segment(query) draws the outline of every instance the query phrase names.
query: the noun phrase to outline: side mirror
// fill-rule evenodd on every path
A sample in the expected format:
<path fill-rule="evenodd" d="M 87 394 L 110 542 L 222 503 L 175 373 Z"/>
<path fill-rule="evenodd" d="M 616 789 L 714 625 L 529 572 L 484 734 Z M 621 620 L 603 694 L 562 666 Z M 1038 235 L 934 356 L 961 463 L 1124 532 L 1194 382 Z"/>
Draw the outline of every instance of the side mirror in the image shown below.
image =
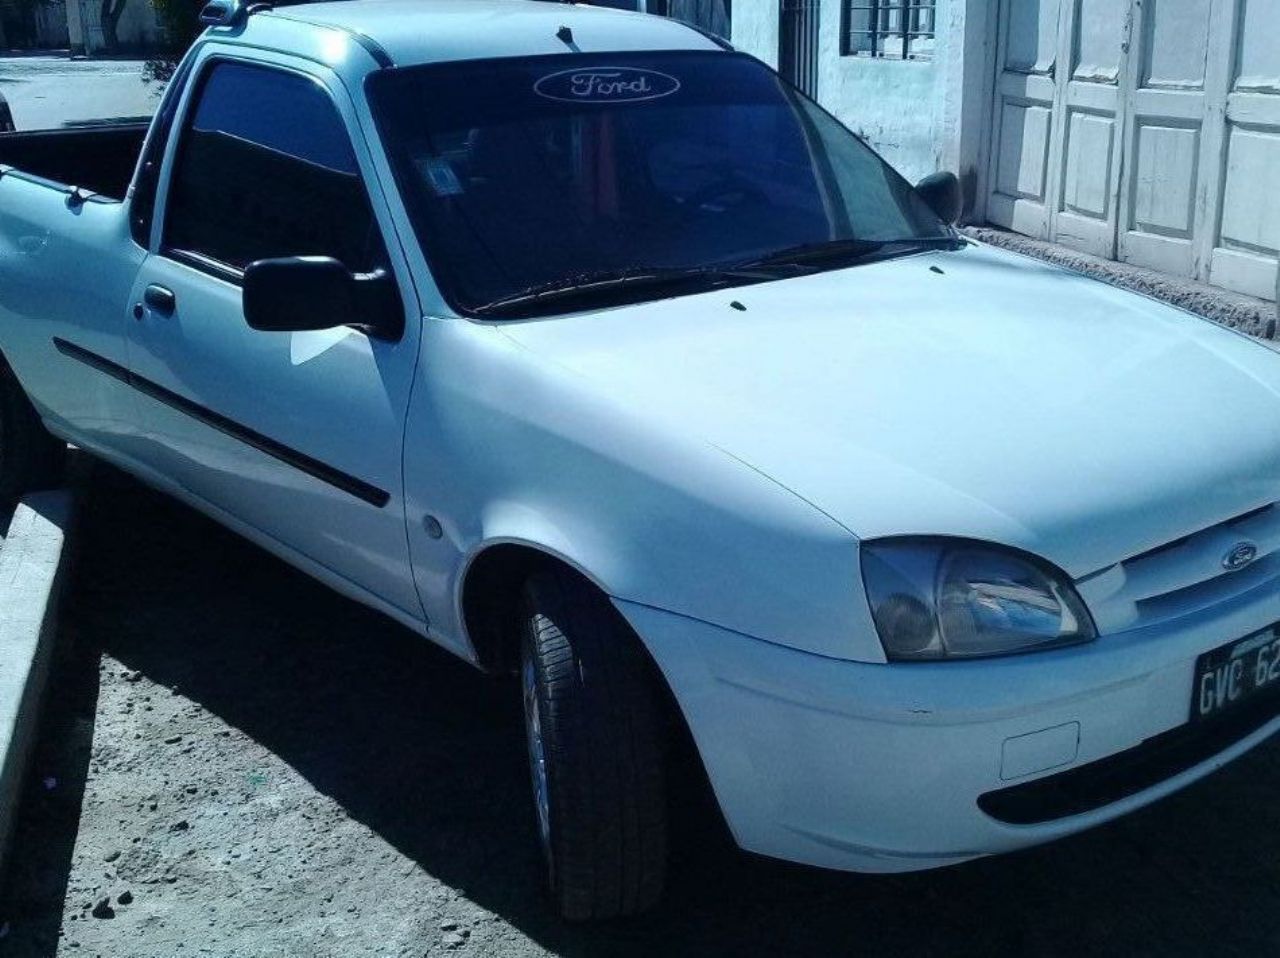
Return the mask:
<path fill-rule="evenodd" d="M 936 215 L 950 226 L 957 223 L 963 211 L 963 200 L 961 187 L 957 176 L 950 171 L 935 173 L 925 177 L 916 184 L 916 191 Z"/>
<path fill-rule="evenodd" d="M 255 330 L 280 332 L 321 330 L 353 325 L 379 338 L 398 340 L 403 332 L 403 312 L 390 276 L 384 271 L 362 274 L 353 273 L 339 261 L 329 257 L 303 256 L 260 260 L 249 265 L 243 276 L 243 308 L 247 324 Z"/>

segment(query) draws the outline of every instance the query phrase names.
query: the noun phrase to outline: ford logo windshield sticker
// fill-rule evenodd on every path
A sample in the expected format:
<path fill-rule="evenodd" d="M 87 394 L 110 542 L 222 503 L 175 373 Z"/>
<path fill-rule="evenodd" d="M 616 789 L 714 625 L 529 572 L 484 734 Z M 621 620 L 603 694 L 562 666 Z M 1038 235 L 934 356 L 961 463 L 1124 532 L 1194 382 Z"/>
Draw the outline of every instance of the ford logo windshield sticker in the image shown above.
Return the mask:
<path fill-rule="evenodd" d="M 1247 542 L 1241 542 L 1234 546 L 1222 559 L 1222 566 L 1229 571 L 1239 570 L 1253 562 L 1257 555 L 1257 549 L 1254 544 Z"/>
<path fill-rule="evenodd" d="M 543 76 L 533 85 L 534 92 L 545 98 L 562 102 L 607 103 L 648 101 L 671 95 L 681 88 L 680 81 L 668 74 L 646 69 L 608 66 L 575 68 Z"/>

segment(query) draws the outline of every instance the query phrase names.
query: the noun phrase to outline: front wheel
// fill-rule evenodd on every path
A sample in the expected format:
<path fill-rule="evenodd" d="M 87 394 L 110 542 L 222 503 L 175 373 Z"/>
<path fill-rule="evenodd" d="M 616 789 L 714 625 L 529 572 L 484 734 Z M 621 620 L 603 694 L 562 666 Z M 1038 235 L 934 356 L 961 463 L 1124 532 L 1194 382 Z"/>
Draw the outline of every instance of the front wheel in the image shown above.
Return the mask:
<path fill-rule="evenodd" d="M 534 575 L 523 590 L 521 682 L 537 826 L 553 895 L 563 916 L 571 920 L 602 919 L 635 914 L 651 906 L 662 894 L 666 863 L 665 740 L 652 669 L 639 642 L 603 593 L 568 571 L 552 570 Z"/>

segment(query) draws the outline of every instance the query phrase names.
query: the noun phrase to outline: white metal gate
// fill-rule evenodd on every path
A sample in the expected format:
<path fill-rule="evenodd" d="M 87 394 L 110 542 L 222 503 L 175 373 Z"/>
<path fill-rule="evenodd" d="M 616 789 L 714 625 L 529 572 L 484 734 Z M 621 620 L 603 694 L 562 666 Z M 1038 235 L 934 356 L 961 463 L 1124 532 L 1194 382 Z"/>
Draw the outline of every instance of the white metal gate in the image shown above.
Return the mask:
<path fill-rule="evenodd" d="M 997 224 L 1098 254 L 1195 278 L 1260 297 L 1276 298 L 1280 227 L 1280 4 L 1275 0 L 1001 0 L 987 217 Z"/>

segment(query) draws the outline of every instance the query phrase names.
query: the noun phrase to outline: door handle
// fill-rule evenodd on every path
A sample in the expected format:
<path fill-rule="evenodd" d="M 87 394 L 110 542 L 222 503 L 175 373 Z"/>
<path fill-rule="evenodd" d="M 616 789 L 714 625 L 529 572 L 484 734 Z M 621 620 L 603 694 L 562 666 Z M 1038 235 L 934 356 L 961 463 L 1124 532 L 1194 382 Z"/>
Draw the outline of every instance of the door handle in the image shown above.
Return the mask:
<path fill-rule="evenodd" d="M 146 305 L 155 312 L 163 316 L 171 316 L 176 309 L 176 297 L 172 290 L 158 284 L 151 284 L 146 287 L 143 298 Z"/>

